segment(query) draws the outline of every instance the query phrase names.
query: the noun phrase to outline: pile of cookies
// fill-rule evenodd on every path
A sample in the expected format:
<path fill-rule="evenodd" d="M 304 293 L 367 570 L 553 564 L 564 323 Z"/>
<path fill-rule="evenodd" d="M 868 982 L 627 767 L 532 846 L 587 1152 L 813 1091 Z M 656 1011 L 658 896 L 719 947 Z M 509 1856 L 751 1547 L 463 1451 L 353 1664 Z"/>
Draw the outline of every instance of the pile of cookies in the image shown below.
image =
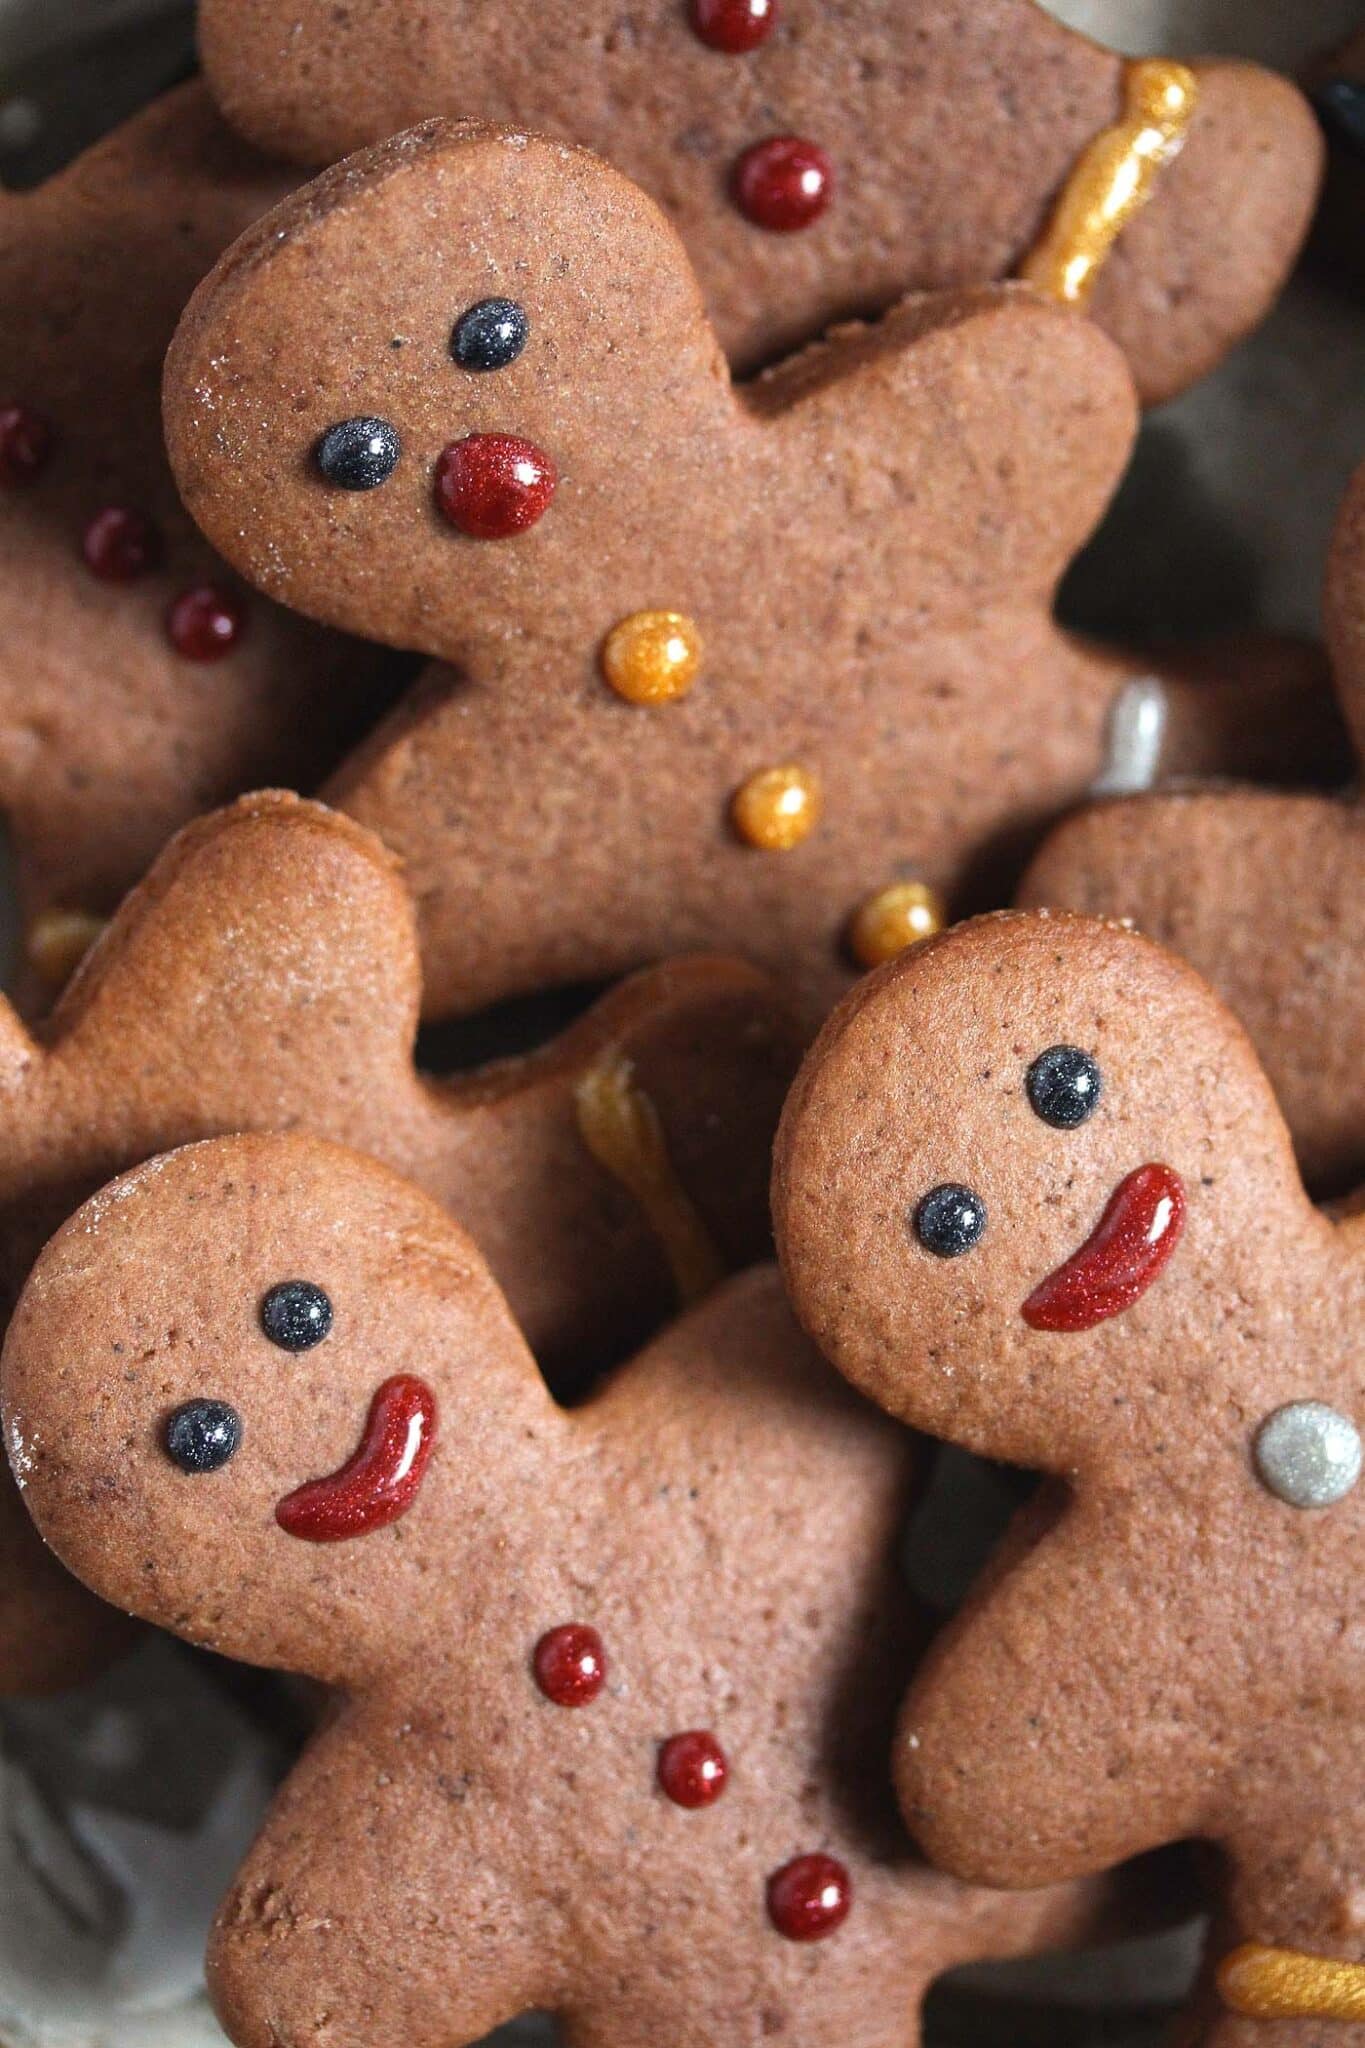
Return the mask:
<path fill-rule="evenodd" d="M 1365 2029 L 1365 1626 L 1351 1571 L 1365 1536 L 1365 808 L 1365 465 L 1342 505 L 1325 578 L 1325 645 L 1249 630 L 1211 643 L 1101 644 L 1059 624 L 1056 592 L 1124 477 L 1143 410 L 1191 387 L 1264 322 L 1305 248 L 1342 284 L 1360 272 L 1365 35 L 1296 84 L 1247 62 L 1118 57 L 1027 0 L 199 0 L 202 70 L 31 193 L 0 202 L 0 795 L 16 866 L 23 954 L 0 1010 L 3 1420 L 11 1478 L 0 1491 L 0 1690 L 35 1729 L 132 1667 L 193 1745 L 250 1722 L 263 1739 L 224 1903 L 190 1922 L 220 2035 L 157 1987 L 96 1980 L 81 2022 L 0 2009 L 9 2047 L 464 2048 L 533 2013 L 574 2048 L 915 2048 L 930 1984 L 957 1967 L 1208 1920 L 1202 1969 L 1173 2038 L 1208 2048 L 1321 2048 Z M 114 1886 L 76 1822 L 55 1852 L 0 1859 L 0 1911 L 22 1928 L 42 1887 L 71 1901 L 72 1954 L 104 1913 L 121 1970 L 176 1884 Z M 1020 1469 L 1010 1521 L 953 1618 L 934 1613 L 934 1559 L 975 1510 L 943 1445 Z M 934 1485 L 912 1593 L 901 1550 Z"/>

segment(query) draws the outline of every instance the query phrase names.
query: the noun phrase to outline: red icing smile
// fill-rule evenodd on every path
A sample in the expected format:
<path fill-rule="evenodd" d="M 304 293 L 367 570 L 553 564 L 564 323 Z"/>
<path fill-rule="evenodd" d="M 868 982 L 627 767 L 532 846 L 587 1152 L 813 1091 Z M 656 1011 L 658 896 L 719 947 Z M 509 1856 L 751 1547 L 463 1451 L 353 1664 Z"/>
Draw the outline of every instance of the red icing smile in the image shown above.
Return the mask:
<path fill-rule="evenodd" d="M 1186 1202 L 1182 1179 L 1167 1165 L 1148 1164 L 1128 1175 L 1115 1190 L 1098 1225 L 1086 1242 L 1035 1289 L 1022 1306 L 1022 1317 L 1032 1329 L 1053 1332 L 1086 1331 L 1130 1308 L 1161 1274 L 1181 1239 L 1186 1216 Z"/>
<path fill-rule="evenodd" d="M 387 1380 L 375 1393 L 361 1442 L 352 1457 L 334 1473 L 305 1483 L 278 1503 L 275 1518 L 284 1531 L 307 1542 L 343 1541 L 382 1528 L 402 1517 L 413 1504 L 425 1474 L 436 1431 L 437 1405 L 433 1391 L 416 1376 L 400 1375 Z"/>

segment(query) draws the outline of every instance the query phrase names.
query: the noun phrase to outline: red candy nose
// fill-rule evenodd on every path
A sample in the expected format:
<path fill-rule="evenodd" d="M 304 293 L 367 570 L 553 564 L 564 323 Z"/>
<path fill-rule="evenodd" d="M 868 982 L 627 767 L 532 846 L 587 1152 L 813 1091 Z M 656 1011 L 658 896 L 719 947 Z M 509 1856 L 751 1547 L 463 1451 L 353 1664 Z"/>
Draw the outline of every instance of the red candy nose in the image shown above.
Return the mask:
<path fill-rule="evenodd" d="M 473 434 L 446 446 L 438 460 L 434 479 L 438 509 L 453 526 L 469 537 L 487 540 L 513 537 L 534 526 L 548 509 L 558 485 L 558 473 L 551 457 L 531 442 L 510 434 Z"/>
<path fill-rule="evenodd" d="M 1081 1247 L 1038 1286 L 1023 1304 L 1021 1316 L 1032 1329 L 1051 1332 L 1084 1332 L 1132 1306 L 1162 1273 L 1182 1235 L 1186 1214 L 1186 1200 L 1181 1177 L 1165 1164 L 1149 1164 L 1134 1171 L 1115 1189 L 1094 1232 Z"/>

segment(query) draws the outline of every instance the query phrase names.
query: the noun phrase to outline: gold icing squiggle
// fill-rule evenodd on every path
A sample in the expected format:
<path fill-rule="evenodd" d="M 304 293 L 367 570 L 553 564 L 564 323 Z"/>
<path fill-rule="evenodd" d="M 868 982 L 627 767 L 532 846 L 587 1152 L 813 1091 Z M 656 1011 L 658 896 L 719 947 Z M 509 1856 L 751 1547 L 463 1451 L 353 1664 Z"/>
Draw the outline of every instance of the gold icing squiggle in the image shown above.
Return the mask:
<path fill-rule="evenodd" d="M 628 1191 L 644 1214 L 665 1253 L 681 1300 L 685 1305 L 701 1298 L 723 1278 L 724 1264 L 704 1222 L 680 1181 L 669 1157 L 663 1125 L 654 1102 L 635 1082 L 632 1061 L 611 1051 L 581 1078 L 574 1093 L 579 1132 L 592 1157 Z"/>
<path fill-rule="evenodd" d="M 1217 1988 L 1224 2003 L 1235 2013 L 1256 2019 L 1313 2018 L 1365 2022 L 1365 1964 L 1250 1943 L 1237 1948 L 1224 1958 L 1217 1972 Z"/>
<path fill-rule="evenodd" d="M 1133 61 L 1125 67 L 1123 118 L 1094 139 L 1079 158 L 1064 187 L 1047 228 L 1020 268 L 1021 277 L 1061 303 L 1084 309 L 1119 234 L 1153 196 L 1160 173 L 1181 152 L 1198 98 L 1198 80 L 1187 66 L 1166 58 Z"/>

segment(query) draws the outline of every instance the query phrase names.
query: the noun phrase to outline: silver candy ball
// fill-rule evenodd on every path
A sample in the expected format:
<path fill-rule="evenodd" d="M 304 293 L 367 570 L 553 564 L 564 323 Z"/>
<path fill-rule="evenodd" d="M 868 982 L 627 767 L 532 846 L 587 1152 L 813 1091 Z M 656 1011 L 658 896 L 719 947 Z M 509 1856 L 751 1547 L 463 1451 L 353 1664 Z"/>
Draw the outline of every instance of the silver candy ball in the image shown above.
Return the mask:
<path fill-rule="evenodd" d="M 1336 1504 L 1354 1488 L 1362 1472 L 1362 1443 L 1360 1433 L 1349 1417 L 1318 1401 L 1300 1401 L 1279 1408 L 1262 1423 L 1255 1440 L 1254 1456 L 1257 1472 L 1268 1489 L 1287 1504 L 1300 1508 L 1320 1508 Z"/>

